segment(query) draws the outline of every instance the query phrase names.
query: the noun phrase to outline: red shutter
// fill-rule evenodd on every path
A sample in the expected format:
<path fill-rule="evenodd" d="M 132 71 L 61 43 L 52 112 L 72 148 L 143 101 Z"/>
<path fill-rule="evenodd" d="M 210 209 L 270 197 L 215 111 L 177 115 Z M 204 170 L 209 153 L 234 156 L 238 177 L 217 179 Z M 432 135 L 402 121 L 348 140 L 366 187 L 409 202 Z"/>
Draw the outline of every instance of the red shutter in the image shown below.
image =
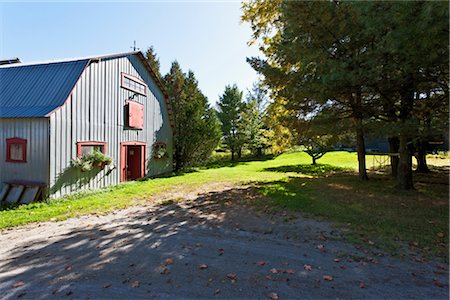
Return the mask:
<path fill-rule="evenodd" d="M 139 129 L 143 129 L 144 125 L 144 106 L 141 104 L 133 101 L 129 101 L 127 102 L 128 106 L 128 126 L 134 128 Z"/>

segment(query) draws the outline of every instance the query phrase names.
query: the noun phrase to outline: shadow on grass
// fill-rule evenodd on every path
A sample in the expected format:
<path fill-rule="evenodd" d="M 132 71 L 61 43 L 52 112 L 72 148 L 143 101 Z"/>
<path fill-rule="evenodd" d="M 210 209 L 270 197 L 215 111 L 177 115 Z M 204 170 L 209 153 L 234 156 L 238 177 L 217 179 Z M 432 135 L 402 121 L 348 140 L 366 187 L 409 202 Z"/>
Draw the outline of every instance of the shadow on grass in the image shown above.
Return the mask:
<path fill-rule="evenodd" d="M 448 186 L 431 183 L 423 184 L 417 191 L 399 191 L 393 188 L 395 182 L 387 175 L 373 175 L 369 182 L 361 182 L 356 175 L 342 174 L 338 176 L 332 176 L 316 178 L 307 178 L 291 177 L 285 180 L 262 183 L 258 183 L 258 190 L 267 197 L 267 201 L 255 204 L 275 211 L 284 210 L 299 211 L 343 224 L 351 228 L 352 232 L 359 236 L 359 240 L 369 240 L 376 241 L 377 246 L 394 254 L 402 253 L 398 241 L 410 242 L 425 255 L 437 256 L 447 261 L 448 257 Z M 279 171 L 288 172 L 294 170 L 305 170 L 301 167 L 292 169 L 283 168 Z M 315 169 L 309 172 L 317 174 Z"/>
<path fill-rule="evenodd" d="M 262 171 L 281 172 L 287 173 L 290 172 L 301 173 L 307 175 L 315 175 L 313 176 L 325 175 L 339 172 L 350 171 L 347 169 L 340 167 L 327 164 L 318 164 L 314 165 L 308 164 L 300 164 L 298 165 L 289 165 L 277 167 L 266 168 Z"/>
<path fill-rule="evenodd" d="M 225 160 L 217 160 L 205 163 L 205 164 L 198 167 L 200 169 L 213 169 L 225 167 L 234 167 L 240 165 L 245 165 L 249 163 L 249 162 L 258 161 L 265 161 L 270 160 L 274 158 L 274 155 L 263 155 L 265 156 L 255 157 L 245 157 L 238 160 L 232 161 L 227 159 Z"/>

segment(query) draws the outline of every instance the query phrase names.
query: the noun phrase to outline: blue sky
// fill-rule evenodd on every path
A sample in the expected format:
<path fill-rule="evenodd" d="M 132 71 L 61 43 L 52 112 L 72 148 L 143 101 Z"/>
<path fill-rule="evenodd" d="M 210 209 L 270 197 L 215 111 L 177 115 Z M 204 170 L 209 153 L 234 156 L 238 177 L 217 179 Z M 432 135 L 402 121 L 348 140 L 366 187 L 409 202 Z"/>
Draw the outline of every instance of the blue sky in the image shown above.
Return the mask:
<path fill-rule="evenodd" d="M 186 2 L 143 2 L 135 3 L 105 2 L 89 3 L 85 2 L 73 3 L 60 3 L 54 2 L 42 3 L 28 2 L 24 3 L 8 2 L 0 3 L 0 59 L 19 57 L 23 62 L 27 62 L 130 51 L 135 39 L 140 50 L 144 50 L 151 45 L 155 47 L 161 63 L 161 72 L 166 75 L 172 61 L 177 59 L 184 71 L 193 70 L 199 82 L 200 87 L 211 103 L 215 103 L 227 84 L 236 83 L 241 90 L 247 90 L 258 77 L 256 73 L 246 62 L 246 57 L 260 55 L 256 46 L 248 47 L 247 42 L 251 36 L 249 24 L 240 24 L 241 2 Z"/>

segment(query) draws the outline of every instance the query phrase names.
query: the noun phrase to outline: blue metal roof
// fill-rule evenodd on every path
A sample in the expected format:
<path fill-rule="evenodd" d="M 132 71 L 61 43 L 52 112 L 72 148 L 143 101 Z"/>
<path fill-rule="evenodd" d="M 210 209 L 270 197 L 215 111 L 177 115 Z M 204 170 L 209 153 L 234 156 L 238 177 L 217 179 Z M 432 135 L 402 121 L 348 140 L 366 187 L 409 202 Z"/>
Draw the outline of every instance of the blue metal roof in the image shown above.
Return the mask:
<path fill-rule="evenodd" d="M 5 67 L 0 68 L 0 118 L 31 117 L 44 117 L 49 113 L 63 104 L 69 95 L 86 66 L 89 62 L 89 58 L 81 60 L 27 65 L 15 64 Z"/>

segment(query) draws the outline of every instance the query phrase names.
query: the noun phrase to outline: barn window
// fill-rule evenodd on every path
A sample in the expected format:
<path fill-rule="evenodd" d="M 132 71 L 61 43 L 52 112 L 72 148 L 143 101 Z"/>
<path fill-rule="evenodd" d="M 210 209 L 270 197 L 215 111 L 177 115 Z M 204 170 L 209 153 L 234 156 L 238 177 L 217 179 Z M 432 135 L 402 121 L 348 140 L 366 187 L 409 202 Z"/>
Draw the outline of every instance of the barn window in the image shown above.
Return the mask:
<path fill-rule="evenodd" d="M 88 142 L 77 142 L 77 156 L 80 157 L 89 154 L 93 153 L 94 151 L 98 151 L 104 154 L 106 154 L 106 143 L 104 142 L 92 142 L 86 141 Z"/>
<path fill-rule="evenodd" d="M 8 162 L 23 163 L 27 163 L 26 154 L 27 139 L 17 138 L 7 138 L 6 141 L 7 148 L 6 151 L 6 161 Z"/>
<path fill-rule="evenodd" d="M 141 104 L 137 102 L 133 101 L 126 101 L 125 108 L 125 123 L 126 127 L 132 128 L 135 129 L 143 129 L 144 125 L 144 106 Z"/>
<path fill-rule="evenodd" d="M 121 87 L 139 94 L 145 96 L 146 96 L 147 92 L 147 87 L 145 83 L 139 79 L 135 77 L 128 74 L 122 73 L 121 74 Z"/>

